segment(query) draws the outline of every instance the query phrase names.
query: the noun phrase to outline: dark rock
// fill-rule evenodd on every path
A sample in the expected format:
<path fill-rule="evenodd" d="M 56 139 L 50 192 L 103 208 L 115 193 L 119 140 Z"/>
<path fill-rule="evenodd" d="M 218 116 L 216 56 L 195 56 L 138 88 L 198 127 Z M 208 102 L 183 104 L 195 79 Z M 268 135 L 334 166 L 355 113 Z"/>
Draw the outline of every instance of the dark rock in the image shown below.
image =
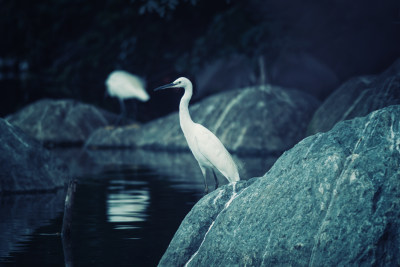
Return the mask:
<path fill-rule="evenodd" d="M 236 54 L 224 58 L 220 58 L 205 66 L 197 72 L 195 78 L 196 89 L 195 99 L 201 98 L 214 92 L 230 90 L 268 83 L 286 88 L 294 88 L 314 96 L 319 99 L 323 99 L 336 88 L 340 84 L 337 76 L 330 67 L 312 55 L 302 52 L 287 52 L 280 55 L 274 60 L 266 60 L 261 56 L 256 60 L 251 60 L 244 55 Z M 267 54 L 264 58 L 268 58 Z"/>
<path fill-rule="evenodd" d="M 107 125 L 116 121 L 117 116 L 113 114 L 90 105 L 81 103 L 73 100 L 58 100 L 42 99 L 26 107 L 18 112 L 7 117 L 9 122 L 19 127 L 30 135 L 46 144 L 80 144 L 84 143 L 89 135 L 96 129 Z"/>
<path fill-rule="evenodd" d="M 378 76 L 362 76 L 350 79 L 342 85 L 332 94 L 325 101 L 318 109 L 315 113 L 310 123 L 308 130 L 309 135 L 319 132 L 325 132 L 331 129 L 337 122 L 350 119 L 361 116 L 365 116 L 371 112 L 390 105 L 400 104 L 400 58 L 387 70 Z"/>
<path fill-rule="evenodd" d="M 323 62 L 312 55 L 302 52 L 298 53 L 284 53 L 277 58 L 270 68 L 271 83 L 284 87 L 293 88 L 306 92 L 320 99 L 324 99 L 340 84 L 337 76 L 331 68 Z"/>
<path fill-rule="evenodd" d="M 59 187 L 62 187 L 67 179 L 65 172 L 65 168 L 59 160 L 52 156 L 49 151 L 43 148 L 40 143 L 31 138 L 21 130 L 14 126 L 4 119 L 0 119 L 0 193 L 5 192 L 40 191 L 52 190 Z"/>
<path fill-rule="evenodd" d="M 196 252 L 199 247 L 203 245 L 204 238 L 207 237 L 211 230 L 214 230 L 215 220 L 219 217 L 221 213 L 225 213 L 235 196 L 249 185 L 253 183 L 256 180 L 252 179 L 253 180 L 241 182 L 236 185 L 225 186 L 224 189 L 219 189 L 201 199 L 185 218 L 172 240 L 166 252 L 163 256 L 158 266 L 182 266 L 190 260 L 193 255 L 197 256 Z M 221 257 L 220 266 L 229 266 L 234 264 L 224 261 L 221 251 L 217 250 L 215 255 L 210 257 Z M 230 217 L 225 219 L 233 219 L 231 214 Z M 203 266 L 210 266 L 208 263 Z M 197 267 L 201 265 L 193 265 Z"/>
<path fill-rule="evenodd" d="M 400 260 L 400 106 L 391 106 L 372 113 L 368 116 L 338 123 L 330 132 L 309 137 L 303 140 L 290 150 L 284 153 L 263 177 L 228 185 L 209 194 L 199 201 L 185 218 L 159 263 L 160 266 L 182 266 L 187 263 L 191 266 L 329 266 L 400 266 Z"/>
<path fill-rule="evenodd" d="M 231 152 L 242 154 L 278 154 L 291 147 L 304 137 L 306 128 L 312 114 L 318 105 L 318 101 L 310 96 L 295 90 L 287 90 L 277 87 L 266 86 L 228 91 L 207 98 L 202 101 L 191 106 L 190 110 L 193 121 L 202 124 L 214 133 Z M 189 150 L 187 143 L 180 128 L 178 112 L 151 122 L 138 129 L 132 127 L 118 128 L 110 130 L 100 129 L 91 136 L 86 145 L 101 147 L 139 147 L 168 150 Z"/>
<path fill-rule="evenodd" d="M 138 146 L 138 141 L 141 136 L 141 131 L 142 127 L 138 125 L 128 125 L 130 126 L 116 127 L 106 127 L 100 128 L 96 130 L 90 135 L 85 144 L 85 147 L 96 148 L 98 147 L 103 148 L 133 148 Z"/>
<path fill-rule="evenodd" d="M 100 165 L 96 164 L 92 158 L 88 155 L 87 150 L 81 147 L 71 146 L 73 147 L 66 147 L 56 147 L 51 149 L 51 153 L 56 157 L 63 161 L 68 167 L 67 169 L 69 177 L 86 177 L 90 175 L 99 175 L 103 170 L 104 164 Z M 112 152 L 111 151 L 109 155 L 110 157 Z"/>
<path fill-rule="evenodd" d="M 194 99 L 203 97 L 209 95 L 212 93 L 246 87 L 256 84 L 256 77 L 250 60 L 243 55 L 235 54 L 225 58 L 220 58 L 206 65 L 196 73 L 195 82 L 196 88 L 196 92 Z"/>

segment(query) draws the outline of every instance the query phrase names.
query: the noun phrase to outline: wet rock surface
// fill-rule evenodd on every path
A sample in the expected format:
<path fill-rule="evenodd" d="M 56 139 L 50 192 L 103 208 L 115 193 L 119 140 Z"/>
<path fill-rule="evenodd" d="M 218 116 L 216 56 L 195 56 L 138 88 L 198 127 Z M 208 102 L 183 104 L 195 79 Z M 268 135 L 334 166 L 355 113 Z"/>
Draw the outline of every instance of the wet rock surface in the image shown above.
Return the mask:
<path fill-rule="evenodd" d="M 400 58 L 396 62 L 385 71 L 379 75 L 375 75 L 355 77 L 342 84 L 337 90 L 332 93 L 318 109 L 315 113 L 310 123 L 308 130 L 309 135 L 319 132 L 325 132 L 331 129 L 337 122 L 354 118 L 356 117 L 365 116 L 371 112 L 387 106 L 400 104 Z"/>
<path fill-rule="evenodd" d="M 181 224 L 159 264 L 161 266 L 229 266 L 233 265 L 246 266 L 356 266 L 363 265 L 396 266 L 400 265 L 400 221 L 400 106 L 391 106 L 371 113 L 367 116 L 339 123 L 329 132 L 308 137 L 283 154 L 269 171 L 262 177 L 227 185 L 207 195 L 196 204 Z"/>
<path fill-rule="evenodd" d="M 202 124 L 214 133 L 230 151 L 239 154 L 279 154 L 291 147 L 304 137 L 308 123 L 319 102 L 311 96 L 295 90 L 288 90 L 277 87 L 265 86 L 228 91 L 207 98 L 202 101 L 191 106 L 190 111 L 193 121 Z M 138 147 L 165 150 L 189 150 L 186 141 L 180 128 L 178 112 L 146 124 L 141 127 L 129 126 L 123 128 L 109 129 L 99 129 L 91 136 L 86 145 L 100 147 Z"/>
<path fill-rule="evenodd" d="M 56 158 L 47 150 L 43 148 L 39 142 L 30 137 L 20 129 L 14 126 L 4 119 L 0 119 L 0 193 L 9 192 L 44 191 L 53 190 L 57 188 L 62 187 L 68 178 L 63 163 Z"/>
<path fill-rule="evenodd" d="M 117 116 L 111 113 L 93 106 L 69 99 L 59 100 L 44 99 L 36 102 L 11 115 L 6 118 L 10 123 L 19 127 L 31 136 L 45 144 L 54 145 L 67 145 L 80 144 L 84 143 L 91 133 L 98 128 L 106 126 L 113 123 L 117 120 Z"/>

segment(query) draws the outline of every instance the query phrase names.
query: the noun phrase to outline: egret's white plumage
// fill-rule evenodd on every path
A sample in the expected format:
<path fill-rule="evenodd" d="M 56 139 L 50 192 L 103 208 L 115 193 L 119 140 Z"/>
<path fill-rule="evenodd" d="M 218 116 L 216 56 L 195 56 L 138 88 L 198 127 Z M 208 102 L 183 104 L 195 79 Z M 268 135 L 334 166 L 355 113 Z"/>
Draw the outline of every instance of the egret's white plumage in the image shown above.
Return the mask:
<path fill-rule="evenodd" d="M 190 115 L 188 105 L 193 93 L 193 89 L 192 84 L 189 79 L 182 77 L 176 80 L 172 83 L 156 88 L 155 90 L 170 88 L 185 88 L 185 93 L 181 99 L 179 109 L 180 125 L 188 144 L 188 145 L 197 161 L 204 177 L 205 187 L 205 191 L 208 192 L 208 187 L 206 181 L 207 170 L 211 170 L 213 172 L 216 185 L 218 187 L 218 182 L 214 172 L 214 169 L 219 171 L 222 175 L 224 175 L 229 182 L 235 182 L 240 180 L 240 179 L 237 167 L 231 156 L 219 139 L 209 130 L 200 124 L 193 122 Z"/>
<path fill-rule="evenodd" d="M 140 77 L 121 70 L 116 70 L 111 73 L 106 80 L 107 92 L 111 97 L 116 97 L 123 100 L 125 99 L 134 98 L 144 102 L 148 101 L 150 97 L 149 96 L 145 89 L 145 81 Z"/>
<path fill-rule="evenodd" d="M 149 96 L 145 89 L 145 81 L 140 77 L 121 70 L 116 70 L 111 73 L 106 80 L 107 93 L 112 97 L 116 97 L 119 101 L 121 109 L 121 114 L 117 122 L 118 123 L 125 115 L 125 107 L 124 100 L 132 98 L 145 102 L 149 100 Z"/>

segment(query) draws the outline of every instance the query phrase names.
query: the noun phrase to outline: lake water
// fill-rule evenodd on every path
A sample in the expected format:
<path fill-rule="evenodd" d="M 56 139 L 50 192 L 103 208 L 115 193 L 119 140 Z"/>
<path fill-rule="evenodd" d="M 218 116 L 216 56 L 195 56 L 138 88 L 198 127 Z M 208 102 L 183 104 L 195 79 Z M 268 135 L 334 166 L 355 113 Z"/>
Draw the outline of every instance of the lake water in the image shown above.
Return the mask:
<path fill-rule="evenodd" d="M 70 253 L 75 266 L 156 266 L 184 217 L 203 195 L 204 186 L 200 170 L 191 153 L 173 153 L 132 150 L 116 150 L 90 151 L 79 149 L 65 149 L 54 151 L 69 164 L 71 174 L 78 182 L 73 210 L 72 239 L 69 245 L 72 249 Z M 65 262 L 63 244 L 59 233 L 62 225 L 65 190 L 49 193 L 0 196 L 0 264 L 7 266 L 63 266 Z M 263 175 L 275 159 L 249 158 L 236 160 L 242 162 L 241 174 L 244 179 Z M 208 183 L 213 188 L 213 180 L 210 176 Z M 220 184 L 226 184 L 225 180 L 219 176 Z"/>

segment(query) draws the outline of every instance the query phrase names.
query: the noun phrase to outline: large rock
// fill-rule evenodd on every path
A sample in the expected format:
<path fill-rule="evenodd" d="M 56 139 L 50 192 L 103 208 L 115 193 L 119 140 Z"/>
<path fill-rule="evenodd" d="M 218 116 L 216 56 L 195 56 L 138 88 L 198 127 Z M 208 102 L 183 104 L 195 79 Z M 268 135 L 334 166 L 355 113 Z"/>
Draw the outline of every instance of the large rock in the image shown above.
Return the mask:
<path fill-rule="evenodd" d="M 319 132 L 325 132 L 331 129 L 337 122 L 350 119 L 361 116 L 365 116 L 371 112 L 390 105 L 400 104 L 400 59 L 398 59 L 390 68 L 378 76 L 362 76 L 353 78 L 341 85 L 335 92 L 331 94 L 315 113 L 309 126 L 308 133 L 310 135 Z"/>
<path fill-rule="evenodd" d="M 65 167 L 62 163 L 50 154 L 50 152 L 42 147 L 40 143 L 28 136 L 21 130 L 14 126 L 4 119 L 0 119 L 0 193 L 5 192 L 40 191 L 52 190 L 63 186 L 67 178 Z"/>
<path fill-rule="evenodd" d="M 8 121 L 24 130 L 24 131 L 38 140 L 46 144 L 66 145 L 67 144 L 80 144 L 84 143 L 89 135 L 98 128 L 103 127 L 111 123 L 115 122 L 117 117 L 113 114 L 90 105 L 68 99 L 64 100 L 58 100 L 42 99 L 24 108 L 18 112 L 7 117 Z"/>
<path fill-rule="evenodd" d="M 267 86 L 228 91 L 209 97 L 202 101 L 191 106 L 190 111 L 193 121 L 202 124 L 214 133 L 230 151 L 240 154 L 278 154 L 291 147 L 304 137 L 309 120 L 318 105 L 318 101 L 313 97 L 295 90 L 287 90 L 277 87 Z M 138 129 L 130 126 L 124 128 L 108 129 L 101 129 L 95 132 L 87 142 L 87 146 L 110 147 L 140 147 L 169 150 L 189 150 L 179 124 L 179 117 L 177 112 L 168 116 L 151 122 Z"/>
<path fill-rule="evenodd" d="M 185 218 L 160 262 L 160 266 L 233 266 L 373 266 L 400 266 L 400 106 L 391 106 L 372 113 L 365 117 L 339 123 L 328 133 L 314 135 L 305 139 L 281 156 L 270 170 L 262 177 L 225 186 L 209 194 L 199 201 Z"/>

